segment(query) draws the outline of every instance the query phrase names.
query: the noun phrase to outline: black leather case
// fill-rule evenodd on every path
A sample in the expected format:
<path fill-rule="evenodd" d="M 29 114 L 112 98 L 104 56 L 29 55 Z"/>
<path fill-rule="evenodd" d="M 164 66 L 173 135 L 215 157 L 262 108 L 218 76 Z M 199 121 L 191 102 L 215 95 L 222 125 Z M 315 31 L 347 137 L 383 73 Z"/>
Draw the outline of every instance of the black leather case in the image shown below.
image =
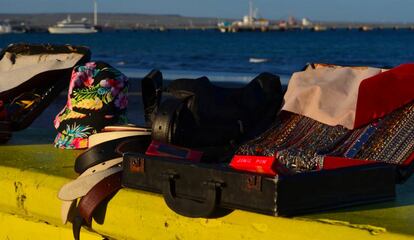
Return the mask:
<path fill-rule="evenodd" d="M 291 175 L 270 177 L 233 170 L 225 164 L 212 164 L 198 163 L 162 157 L 151 157 L 139 152 L 125 154 L 123 165 L 124 169 L 122 179 L 123 186 L 162 194 L 168 206 L 176 212 L 182 215 L 192 217 L 210 217 L 234 209 L 239 209 L 277 216 L 289 216 L 337 208 L 390 200 L 395 197 L 396 167 L 381 163 L 330 170 L 302 173 Z"/>

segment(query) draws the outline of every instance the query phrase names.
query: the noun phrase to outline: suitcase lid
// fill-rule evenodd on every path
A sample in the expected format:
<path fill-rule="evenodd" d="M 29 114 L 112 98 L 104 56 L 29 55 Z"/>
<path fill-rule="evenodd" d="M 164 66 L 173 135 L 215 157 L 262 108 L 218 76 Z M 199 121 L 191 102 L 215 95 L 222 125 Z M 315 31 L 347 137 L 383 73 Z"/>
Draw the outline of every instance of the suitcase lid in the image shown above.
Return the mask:
<path fill-rule="evenodd" d="M 23 92 L 32 90 L 34 88 L 39 88 L 44 87 L 47 82 L 52 85 L 57 81 L 56 76 L 52 76 L 46 79 L 38 79 L 36 76 L 42 73 L 53 71 L 69 69 L 80 63 L 83 63 L 89 60 L 91 54 L 89 49 L 82 46 L 60 45 L 52 45 L 12 44 L 0 52 L 0 96 L 5 100 L 9 100 L 15 98 Z M 66 80 L 70 79 L 70 74 L 64 74 Z"/>

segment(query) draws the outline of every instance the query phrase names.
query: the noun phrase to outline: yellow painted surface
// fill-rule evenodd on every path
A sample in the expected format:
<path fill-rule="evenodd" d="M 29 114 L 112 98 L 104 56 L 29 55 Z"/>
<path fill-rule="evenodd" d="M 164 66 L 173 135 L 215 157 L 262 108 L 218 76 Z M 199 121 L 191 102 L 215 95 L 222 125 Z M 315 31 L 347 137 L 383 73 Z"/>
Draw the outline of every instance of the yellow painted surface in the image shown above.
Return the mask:
<path fill-rule="evenodd" d="M 72 238 L 72 233 L 71 229 L 52 225 L 52 224 L 42 221 L 24 218 L 18 215 L 7 214 L 0 212 L 0 224 L 1 228 L 0 235 L 0 239 L 9 240 L 47 240 L 51 239 L 56 240 L 64 240 Z M 83 230 L 81 234 L 82 240 L 102 240 L 103 238 L 101 235 Z"/>
<path fill-rule="evenodd" d="M 177 215 L 169 209 L 159 195 L 127 189 L 123 189 L 108 203 L 104 219 L 100 219 L 101 224 L 94 222 L 92 228 L 101 235 L 117 239 L 288 239 L 414 239 L 414 178 L 405 184 L 398 187 L 398 195 L 396 201 L 310 215 L 293 218 L 272 217 L 243 211 L 235 211 L 223 217 L 214 219 L 187 218 Z M 60 219 L 60 202 L 56 196 L 60 187 L 77 176 L 73 170 L 74 159 L 81 152 L 55 149 L 48 141 L 54 137 L 46 135 L 40 137 L 35 133 L 22 132 L 16 135 L 11 143 L 0 148 L 0 239 L 72 239 L 71 225 L 62 225 Z M 81 239 L 97 239 L 98 235 L 84 230 Z M 36 136 L 37 145 L 33 145 L 33 136 Z"/>
<path fill-rule="evenodd" d="M 139 239 L 301 239 L 412 239 L 413 237 L 396 234 L 388 232 L 384 229 L 374 232 L 366 229 L 372 229 L 376 227 L 366 225 L 357 227 L 342 223 L 329 224 L 307 219 L 303 220 L 277 217 L 273 217 L 241 211 L 235 211 L 225 217 L 214 219 L 195 219 L 183 217 L 176 214 L 167 208 L 163 200 L 156 195 L 145 194 L 141 192 L 133 190 L 124 190 L 118 193 L 116 197 L 112 199 L 109 205 L 104 225 L 96 225 L 94 228 L 100 232 L 106 232 L 106 224 L 112 225 L 113 229 L 112 235 L 121 238 L 128 238 L 128 236 L 139 236 Z M 126 222 L 131 223 L 124 227 L 123 226 Z M 116 211 L 110 211 L 116 206 Z"/>

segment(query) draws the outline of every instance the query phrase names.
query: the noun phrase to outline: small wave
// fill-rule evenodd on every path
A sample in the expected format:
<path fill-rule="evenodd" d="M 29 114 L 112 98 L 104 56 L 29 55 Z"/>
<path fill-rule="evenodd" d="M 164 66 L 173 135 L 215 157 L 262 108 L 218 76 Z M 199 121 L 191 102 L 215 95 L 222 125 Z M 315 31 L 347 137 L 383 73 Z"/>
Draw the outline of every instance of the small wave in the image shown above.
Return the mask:
<path fill-rule="evenodd" d="M 260 63 L 269 62 L 270 60 L 271 59 L 261 58 L 249 58 L 249 62 L 252 63 Z"/>
<path fill-rule="evenodd" d="M 126 64 L 124 61 L 120 61 L 116 63 L 118 66 L 122 66 Z"/>

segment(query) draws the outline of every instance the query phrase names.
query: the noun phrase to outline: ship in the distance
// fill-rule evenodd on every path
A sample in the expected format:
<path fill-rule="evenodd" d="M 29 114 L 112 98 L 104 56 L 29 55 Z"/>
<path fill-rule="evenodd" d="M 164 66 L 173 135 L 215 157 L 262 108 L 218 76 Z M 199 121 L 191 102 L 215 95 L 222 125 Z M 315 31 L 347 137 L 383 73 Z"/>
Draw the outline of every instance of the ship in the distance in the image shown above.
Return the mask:
<path fill-rule="evenodd" d="M 69 15 L 68 18 L 64 20 L 59 22 L 54 26 L 48 28 L 49 33 L 56 34 L 79 34 L 90 33 L 94 33 L 98 32 L 96 28 L 92 26 L 87 23 L 86 19 L 82 19 L 82 21 L 80 22 L 72 22 L 72 21 Z"/>
<path fill-rule="evenodd" d="M 270 26 L 269 21 L 269 20 L 261 18 L 257 18 L 257 9 L 253 11 L 253 5 L 251 0 L 249 2 L 249 15 L 244 16 L 242 21 L 236 21 L 231 23 L 227 22 L 221 22 L 217 24 L 218 29 L 222 32 L 229 32 L 250 31 L 268 31 Z"/>
<path fill-rule="evenodd" d="M 12 32 L 12 28 L 10 24 L 7 22 L 3 22 L 5 23 L 0 22 L 0 34 L 10 33 Z"/>
<path fill-rule="evenodd" d="M 98 2 L 94 1 L 94 24 L 93 26 L 89 24 L 88 23 L 86 18 L 83 18 L 81 21 L 77 22 L 72 21 L 70 15 L 68 15 L 67 19 L 65 19 L 59 22 L 55 25 L 48 28 L 49 33 L 54 34 L 83 34 L 94 33 L 98 32 L 97 25 L 97 3 Z"/>

